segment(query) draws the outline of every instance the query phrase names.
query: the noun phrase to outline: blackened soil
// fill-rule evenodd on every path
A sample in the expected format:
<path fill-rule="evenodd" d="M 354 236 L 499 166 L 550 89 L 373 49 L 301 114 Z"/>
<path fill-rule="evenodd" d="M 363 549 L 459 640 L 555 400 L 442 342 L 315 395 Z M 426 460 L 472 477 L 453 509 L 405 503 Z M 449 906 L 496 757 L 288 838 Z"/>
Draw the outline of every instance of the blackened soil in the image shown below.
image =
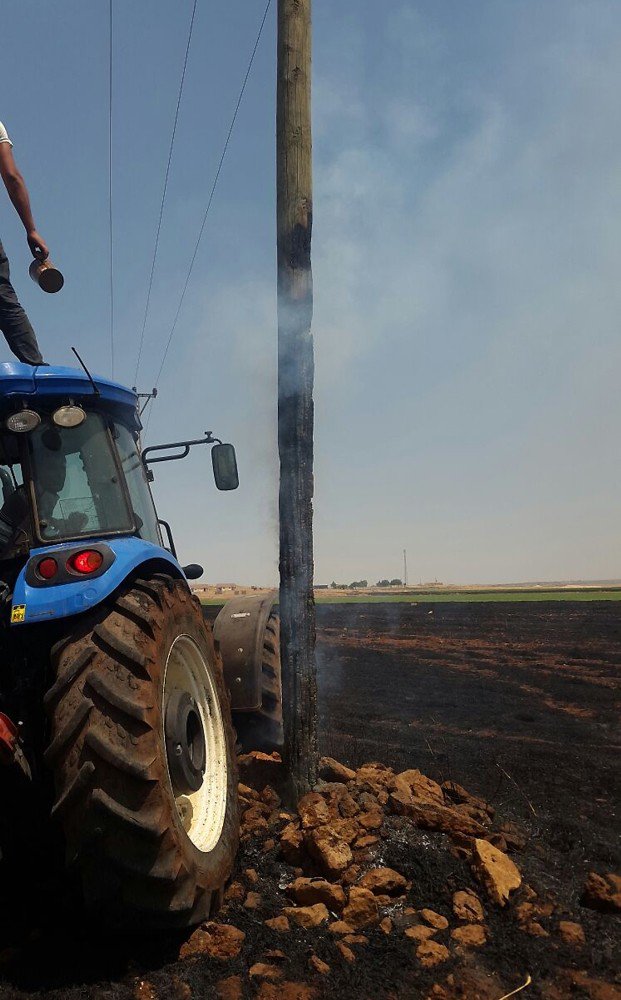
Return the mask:
<path fill-rule="evenodd" d="M 575 893 L 583 870 L 596 866 L 618 871 L 621 865 L 619 811 L 621 800 L 620 744 L 621 606 L 615 602 L 575 603 L 530 603 L 510 604 L 326 605 L 317 607 L 321 751 L 353 765 L 376 758 L 398 770 L 415 765 L 436 780 L 453 779 L 491 802 L 503 815 L 526 823 L 542 854 L 550 878 L 566 886 L 568 871 L 575 873 Z"/>
<path fill-rule="evenodd" d="M 492 802 L 500 819 L 513 819 L 528 836 L 526 847 L 514 856 L 526 880 L 557 906 L 556 917 L 581 920 L 587 935 L 587 950 L 577 958 L 561 944 L 552 926 L 550 939 L 533 938 L 518 930 L 512 916 L 490 913 L 491 943 L 474 961 L 477 983 L 483 974 L 494 1000 L 533 973 L 534 985 L 522 996 L 551 997 L 562 968 L 578 967 L 607 984 L 615 981 L 615 939 L 620 919 L 581 909 L 578 899 L 587 870 L 619 871 L 619 675 L 621 671 L 621 608 L 615 602 L 590 604 L 340 605 L 318 607 L 320 750 L 354 766 L 377 759 L 397 768 L 415 767 L 440 780 L 450 778 Z M 218 979 L 241 974 L 245 997 L 257 995 L 246 977 L 250 951 L 233 962 L 175 962 L 179 941 L 168 938 L 109 938 L 85 923 L 38 869 L 7 872 L 0 864 L 0 999 L 39 996 L 48 1000 L 185 997 L 184 983 L 195 997 L 215 997 Z M 295 931 L 276 942 L 262 922 L 283 904 L 278 887 L 289 878 L 277 853 L 249 842 L 240 856 L 239 867 L 258 870 L 266 909 L 255 914 L 240 906 L 225 918 L 245 931 L 255 957 L 267 948 L 282 947 L 287 954 L 287 978 L 308 981 L 308 956 L 311 948 L 333 967 L 328 984 L 314 983 L 321 996 L 363 997 L 422 997 L 451 970 L 408 979 L 412 948 L 397 934 L 384 939 L 375 931 L 352 967 L 340 964 L 329 934 L 318 941 L 312 932 Z M 424 834 L 406 824 L 386 841 L 377 863 L 393 866 L 413 881 L 412 904 L 430 906 L 450 917 L 450 892 L 470 877 L 467 870 L 448 854 L 442 834 Z M 553 995 L 577 998 L 615 997 L 575 985 Z"/>

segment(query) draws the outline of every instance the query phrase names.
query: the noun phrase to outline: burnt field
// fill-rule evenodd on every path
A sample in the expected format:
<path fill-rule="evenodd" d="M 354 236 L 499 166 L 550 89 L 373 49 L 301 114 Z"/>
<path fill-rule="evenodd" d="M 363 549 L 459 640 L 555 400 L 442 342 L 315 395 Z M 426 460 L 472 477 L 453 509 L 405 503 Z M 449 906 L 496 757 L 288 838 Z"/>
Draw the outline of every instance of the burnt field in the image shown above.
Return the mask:
<path fill-rule="evenodd" d="M 384 910 L 396 925 L 387 937 L 375 926 L 354 947 L 353 965 L 344 959 L 327 927 L 277 934 L 264 924 L 288 904 L 283 889 L 298 870 L 284 862 L 275 826 L 256 834 L 247 821 L 229 900 L 220 918 L 246 935 L 243 945 L 233 959 L 202 952 L 178 961 L 188 935 L 119 939 L 90 927 L 36 871 L 14 872 L 10 892 L 0 864 L 0 998 L 143 1000 L 213 998 L 220 1000 L 313 1000 L 322 996 L 496 1000 L 532 975 L 532 986 L 521 995 L 550 1000 L 616 1000 L 619 996 L 618 917 L 579 905 L 587 872 L 619 872 L 619 675 L 621 671 L 621 613 L 617 602 L 588 603 L 323 605 L 317 608 L 320 751 L 354 768 L 376 760 L 400 772 L 414 767 L 439 782 L 456 782 L 495 808 L 498 823 L 509 821 L 521 842 L 513 856 L 526 883 L 506 911 L 486 905 L 489 942 L 482 951 L 456 952 L 447 931 L 441 932 L 452 953 L 446 964 L 427 970 L 418 966 L 411 941 L 398 927 L 406 905 L 432 908 L 454 924 L 450 900 L 455 887 L 482 891 L 445 836 L 414 828 L 403 817 L 385 815 L 379 845 L 354 852 L 355 866 L 389 865 L 410 880 L 409 896 Z M 517 905 L 535 897 L 543 917 L 543 937 L 517 922 Z M 586 945 L 566 944 L 558 937 L 560 919 L 578 921 L 586 933 Z M 275 980 L 251 978 L 255 962 L 276 965 Z M 269 761 L 253 787 L 275 784 Z M 308 968 L 313 954 L 331 969 L 325 976 Z M 241 781 L 252 786 L 251 770 L 242 763 Z M 524 896 L 527 884 L 537 891 Z"/>
<path fill-rule="evenodd" d="M 619 725 L 621 662 L 621 610 L 616 602 L 579 604 L 549 602 L 517 604 L 322 605 L 317 608 L 321 751 L 355 766 L 367 760 L 380 760 L 398 770 L 414 765 L 436 780 L 457 780 L 504 812 L 528 824 L 532 834 L 554 850 L 552 863 L 561 878 L 567 877 L 567 865 L 601 864 L 619 868 L 619 808 L 621 785 Z"/>

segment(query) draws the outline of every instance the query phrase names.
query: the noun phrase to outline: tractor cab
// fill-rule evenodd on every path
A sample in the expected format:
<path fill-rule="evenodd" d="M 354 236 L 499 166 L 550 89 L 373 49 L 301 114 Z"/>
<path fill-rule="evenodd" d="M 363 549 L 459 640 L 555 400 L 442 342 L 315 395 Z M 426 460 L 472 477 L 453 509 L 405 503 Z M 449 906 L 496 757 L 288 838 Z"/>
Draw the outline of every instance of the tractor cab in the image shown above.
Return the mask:
<path fill-rule="evenodd" d="M 158 519 L 151 493 L 149 464 L 185 457 L 193 445 L 213 444 L 213 469 L 219 489 L 234 489 L 238 483 L 234 449 L 207 434 L 203 439 L 150 447 L 141 453 L 140 438 L 141 425 L 135 392 L 115 383 L 68 368 L 34 367 L 14 363 L 0 365 L 0 579 L 8 591 L 14 591 L 12 623 L 63 617 L 100 601 L 123 578 L 144 562 L 166 563 L 168 570 L 190 578 L 203 573 L 199 566 L 179 567 L 170 525 Z M 86 589 L 82 586 L 87 578 L 98 585 Z"/>

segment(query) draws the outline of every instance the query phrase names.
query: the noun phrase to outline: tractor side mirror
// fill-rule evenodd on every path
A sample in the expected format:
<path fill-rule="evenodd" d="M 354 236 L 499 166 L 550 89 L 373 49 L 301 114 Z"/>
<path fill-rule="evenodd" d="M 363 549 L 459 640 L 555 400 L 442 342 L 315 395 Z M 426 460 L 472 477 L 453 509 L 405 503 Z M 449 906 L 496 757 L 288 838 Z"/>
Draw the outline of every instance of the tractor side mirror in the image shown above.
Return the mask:
<path fill-rule="evenodd" d="M 190 565 L 183 566 L 182 569 L 185 575 L 188 580 L 194 580 L 198 579 L 203 575 L 204 571 L 203 567 L 198 564 L 188 564 Z"/>
<path fill-rule="evenodd" d="M 216 486 L 219 490 L 226 491 L 237 489 L 239 485 L 239 480 L 235 450 L 233 444 L 221 443 L 213 445 L 211 453 L 214 477 Z"/>

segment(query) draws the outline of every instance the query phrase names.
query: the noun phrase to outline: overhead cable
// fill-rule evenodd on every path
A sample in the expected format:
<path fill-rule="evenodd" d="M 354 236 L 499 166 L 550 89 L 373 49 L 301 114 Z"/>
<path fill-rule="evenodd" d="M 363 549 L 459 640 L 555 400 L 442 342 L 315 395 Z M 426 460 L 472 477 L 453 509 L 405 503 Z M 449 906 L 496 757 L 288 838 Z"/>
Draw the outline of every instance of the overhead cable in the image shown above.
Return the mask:
<path fill-rule="evenodd" d="M 173 151 L 185 78 L 197 7 L 198 0 L 194 0 L 186 45 L 175 113 L 170 142 L 158 220 L 153 255 L 151 265 L 145 309 L 140 337 L 139 346 L 134 378 L 134 384 L 137 384 L 143 349 L 145 333 L 149 311 L 150 302 L 162 223 Z"/>
<path fill-rule="evenodd" d="M 113 233 L 113 195 L 112 172 L 112 134 L 113 112 L 113 0 L 109 0 L 109 61 L 108 74 L 109 78 L 108 111 L 109 124 L 108 135 L 108 188 L 109 218 L 109 284 L 110 306 L 110 338 L 111 372 L 114 378 L 115 357 L 114 352 L 114 256 Z"/>
<path fill-rule="evenodd" d="M 224 161 L 246 88 L 271 4 L 271 0 L 267 1 L 254 45 L 251 54 L 220 158 L 211 189 L 208 201 L 181 294 L 172 326 L 166 344 L 159 370 L 155 382 L 157 388 L 164 367 L 175 331 L 198 251 L 223 165 Z"/>

